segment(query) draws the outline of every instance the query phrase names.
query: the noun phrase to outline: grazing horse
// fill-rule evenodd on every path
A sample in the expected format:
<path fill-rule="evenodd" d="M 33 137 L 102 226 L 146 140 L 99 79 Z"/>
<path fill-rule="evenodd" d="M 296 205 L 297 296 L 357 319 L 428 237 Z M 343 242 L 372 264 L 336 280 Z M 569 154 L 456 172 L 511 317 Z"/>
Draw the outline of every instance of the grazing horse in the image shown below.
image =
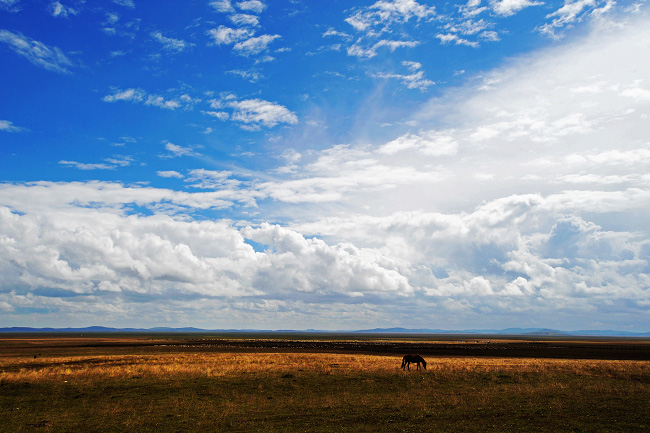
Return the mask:
<path fill-rule="evenodd" d="M 425 360 L 419 355 L 407 355 L 403 357 L 401 368 L 404 369 L 406 366 L 410 372 L 410 363 L 415 363 L 417 364 L 417 368 L 419 371 L 420 367 L 421 363 L 426 371 L 426 366 L 427 364 Z"/>

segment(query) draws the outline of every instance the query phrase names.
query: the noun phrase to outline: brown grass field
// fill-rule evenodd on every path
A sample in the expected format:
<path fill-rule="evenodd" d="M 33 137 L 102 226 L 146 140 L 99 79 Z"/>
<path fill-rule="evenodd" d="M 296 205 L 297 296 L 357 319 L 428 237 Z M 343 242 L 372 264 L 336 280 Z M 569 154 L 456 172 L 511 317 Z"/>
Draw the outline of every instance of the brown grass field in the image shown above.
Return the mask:
<path fill-rule="evenodd" d="M 288 338 L 114 335 L 88 337 L 57 335 L 0 335 L 0 432 L 326 432 L 338 431 L 381 432 L 642 432 L 650 430 L 650 340 L 517 340 L 461 341 L 431 337 L 368 337 L 356 339 L 339 337 L 309 336 Z M 416 348 L 429 362 L 426 370 L 400 370 L 401 356 Z"/>

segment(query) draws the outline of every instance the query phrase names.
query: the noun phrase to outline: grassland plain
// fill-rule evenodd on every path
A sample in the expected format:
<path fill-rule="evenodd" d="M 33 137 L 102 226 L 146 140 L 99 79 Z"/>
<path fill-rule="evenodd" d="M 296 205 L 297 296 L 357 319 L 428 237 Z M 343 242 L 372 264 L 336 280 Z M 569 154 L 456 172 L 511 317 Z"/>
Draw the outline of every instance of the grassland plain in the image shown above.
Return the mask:
<path fill-rule="evenodd" d="M 566 359 L 474 356 L 428 357 L 427 371 L 401 371 L 401 354 L 328 351 L 326 341 L 316 350 L 294 349 L 268 338 L 262 351 L 252 338 L 250 348 L 224 349 L 216 338 L 213 345 L 195 345 L 188 339 L 112 338 L 65 338 L 57 336 L 0 339 L 0 432 L 242 432 L 246 431 L 309 432 L 350 431 L 360 432 L 391 431 L 470 432 L 635 432 L 650 431 L 650 360 Z"/>

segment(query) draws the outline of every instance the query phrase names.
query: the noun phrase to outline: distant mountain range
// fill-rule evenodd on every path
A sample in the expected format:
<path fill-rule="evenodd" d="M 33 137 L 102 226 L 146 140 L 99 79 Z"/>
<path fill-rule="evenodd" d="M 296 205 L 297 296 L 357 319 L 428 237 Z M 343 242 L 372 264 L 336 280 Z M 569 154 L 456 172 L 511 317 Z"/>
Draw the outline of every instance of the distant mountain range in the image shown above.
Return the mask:
<path fill-rule="evenodd" d="M 378 328 L 362 330 L 344 331 L 302 330 L 270 330 L 248 329 L 203 329 L 192 327 L 175 328 L 165 327 L 143 328 L 117 328 L 98 326 L 79 328 L 52 328 L 10 327 L 0 328 L 0 333 L 324 333 L 367 334 L 440 334 L 495 335 L 554 336 L 590 336 L 633 337 L 650 337 L 650 332 L 634 332 L 603 330 L 591 330 L 565 331 L 543 328 L 523 328 L 489 329 L 448 330 L 436 329 L 411 329 L 398 327 L 392 328 Z"/>

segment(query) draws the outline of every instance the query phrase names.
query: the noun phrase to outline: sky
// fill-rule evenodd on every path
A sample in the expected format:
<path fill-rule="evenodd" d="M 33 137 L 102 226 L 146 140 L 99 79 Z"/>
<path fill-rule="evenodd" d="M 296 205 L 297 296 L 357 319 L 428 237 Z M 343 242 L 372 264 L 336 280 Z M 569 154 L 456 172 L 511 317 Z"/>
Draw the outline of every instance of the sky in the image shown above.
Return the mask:
<path fill-rule="evenodd" d="M 0 0 L 0 326 L 69 327 L 97 325 L 123 327 L 190 326 L 208 329 L 301 329 L 348 330 L 390 327 L 445 329 L 498 329 L 514 327 L 650 332 L 650 16 L 643 0 L 475 0 L 451 2 L 416 0 L 191 0 L 163 3 L 143 0 Z"/>

